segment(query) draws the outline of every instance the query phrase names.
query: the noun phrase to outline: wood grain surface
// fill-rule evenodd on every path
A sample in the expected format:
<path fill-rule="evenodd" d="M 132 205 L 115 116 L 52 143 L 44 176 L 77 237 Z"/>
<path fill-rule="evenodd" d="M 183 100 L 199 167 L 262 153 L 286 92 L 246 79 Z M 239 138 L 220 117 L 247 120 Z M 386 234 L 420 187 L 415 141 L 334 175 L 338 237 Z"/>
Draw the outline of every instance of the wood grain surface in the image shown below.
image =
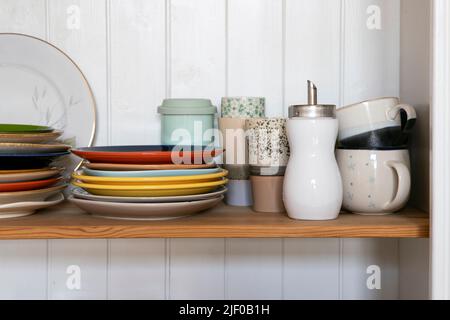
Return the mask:
<path fill-rule="evenodd" d="M 425 238 L 429 236 L 429 222 L 428 215 L 416 209 L 407 209 L 400 213 L 387 216 L 362 216 L 345 213 L 341 214 L 337 220 L 331 221 L 293 221 L 283 214 L 272 214 L 256 213 L 247 208 L 230 207 L 222 205 L 196 216 L 170 221 L 130 221 L 112 220 L 94 217 L 85 213 L 76 207 L 68 203 L 64 204 L 25 218 L 0 220 L 0 239 L 65 239 L 110 238 Z"/>

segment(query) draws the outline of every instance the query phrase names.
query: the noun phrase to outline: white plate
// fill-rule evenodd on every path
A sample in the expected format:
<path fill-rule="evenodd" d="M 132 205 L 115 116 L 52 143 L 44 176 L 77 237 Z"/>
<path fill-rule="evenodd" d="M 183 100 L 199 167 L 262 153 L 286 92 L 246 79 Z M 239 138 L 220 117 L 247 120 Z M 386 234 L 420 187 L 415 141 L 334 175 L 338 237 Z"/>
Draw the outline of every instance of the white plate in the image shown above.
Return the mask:
<path fill-rule="evenodd" d="M 75 63 L 64 53 L 54 46 L 40 39 L 21 34 L 3 33 L 0 37 L 0 110 L 2 110 L 2 123 L 17 123 L 41 125 L 45 125 L 64 132 L 60 140 L 64 143 L 76 147 L 83 147 L 91 145 L 95 129 L 95 103 L 92 92 L 86 79 Z M 70 169 L 76 166 L 79 161 L 75 156 L 67 158 L 65 166 Z"/>
<path fill-rule="evenodd" d="M 212 199 L 187 202 L 163 203 L 129 203 L 107 202 L 86 200 L 69 197 L 69 200 L 85 211 L 95 216 L 106 218 L 125 220 L 170 220 L 193 215 L 211 208 L 217 205 L 224 199 L 222 195 Z"/>
<path fill-rule="evenodd" d="M 64 190 L 68 185 L 59 185 L 61 186 L 56 186 L 48 188 L 35 190 L 14 192 L 0 192 L 0 205 L 3 205 L 20 202 L 36 202 L 43 201 L 56 194 Z"/>
<path fill-rule="evenodd" d="M 50 169 L 40 171 L 30 172 L 14 173 L 0 174 L 0 183 L 7 183 L 20 182 L 31 181 L 42 180 L 53 177 L 63 172 L 65 168 L 48 168 Z"/>
<path fill-rule="evenodd" d="M 214 198 L 222 195 L 227 192 L 227 187 L 221 187 L 217 190 L 209 193 L 203 194 L 180 196 L 154 197 L 124 197 L 104 196 L 94 195 L 89 193 L 81 188 L 76 188 L 72 190 L 72 195 L 76 198 L 95 201 L 111 202 L 134 203 L 163 203 L 184 202 L 189 201 L 204 200 Z"/>
<path fill-rule="evenodd" d="M 50 207 L 58 204 L 64 201 L 64 195 L 61 193 L 54 195 L 45 201 L 23 202 L 19 202 L 2 205 L 0 205 L 0 219 L 13 218 L 21 217 L 30 215 L 34 213 L 38 210 Z"/>

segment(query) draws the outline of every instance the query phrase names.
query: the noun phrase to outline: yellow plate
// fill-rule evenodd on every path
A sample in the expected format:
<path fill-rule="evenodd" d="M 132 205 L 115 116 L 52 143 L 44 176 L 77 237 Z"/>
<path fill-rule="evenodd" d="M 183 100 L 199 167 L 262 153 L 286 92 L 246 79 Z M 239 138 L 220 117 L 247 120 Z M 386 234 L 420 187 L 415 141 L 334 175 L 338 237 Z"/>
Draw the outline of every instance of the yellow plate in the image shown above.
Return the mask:
<path fill-rule="evenodd" d="M 106 177 L 90 176 L 84 175 L 79 171 L 71 175 L 73 178 L 84 183 L 106 185 L 136 186 L 143 186 L 156 185 L 158 186 L 167 185 L 184 184 L 182 185 L 204 182 L 211 182 L 216 181 L 224 177 L 228 174 L 228 171 L 222 170 L 221 172 L 210 174 L 187 176 L 154 177 L 144 177 L 140 178 L 132 177 Z"/>
<path fill-rule="evenodd" d="M 71 182 L 76 186 L 83 188 L 90 193 L 95 195 L 110 196 L 137 197 L 147 197 L 170 196 L 192 195 L 206 193 L 214 190 L 218 187 L 227 183 L 228 179 L 223 179 L 218 181 L 187 184 L 163 185 L 129 186 L 111 185 L 90 184 L 82 183 L 77 181 Z"/>

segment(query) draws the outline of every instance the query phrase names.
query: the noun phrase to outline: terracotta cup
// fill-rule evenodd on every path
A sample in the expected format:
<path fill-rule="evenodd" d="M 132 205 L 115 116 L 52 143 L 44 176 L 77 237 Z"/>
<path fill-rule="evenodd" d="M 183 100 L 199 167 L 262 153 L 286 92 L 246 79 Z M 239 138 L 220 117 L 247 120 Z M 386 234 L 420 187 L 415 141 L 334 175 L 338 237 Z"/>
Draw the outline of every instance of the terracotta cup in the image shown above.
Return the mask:
<path fill-rule="evenodd" d="M 280 213 L 285 212 L 285 210 L 282 198 L 283 190 L 283 186 L 284 176 L 251 176 L 250 178 L 252 187 L 253 201 L 253 210 L 257 212 L 272 213 Z"/>

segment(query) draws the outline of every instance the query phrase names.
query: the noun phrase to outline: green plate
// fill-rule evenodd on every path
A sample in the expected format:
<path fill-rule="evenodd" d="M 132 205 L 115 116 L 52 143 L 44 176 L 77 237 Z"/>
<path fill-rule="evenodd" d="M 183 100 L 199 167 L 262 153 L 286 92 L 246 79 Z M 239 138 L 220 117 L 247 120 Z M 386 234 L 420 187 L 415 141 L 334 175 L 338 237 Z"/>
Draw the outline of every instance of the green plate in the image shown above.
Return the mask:
<path fill-rule="evenodd" d="M 55 130 L 53 128 L 45 126 L 30 125 L 22 124 L 0 124 L 0 133 L 47 133 L 52 132 Z"/>

